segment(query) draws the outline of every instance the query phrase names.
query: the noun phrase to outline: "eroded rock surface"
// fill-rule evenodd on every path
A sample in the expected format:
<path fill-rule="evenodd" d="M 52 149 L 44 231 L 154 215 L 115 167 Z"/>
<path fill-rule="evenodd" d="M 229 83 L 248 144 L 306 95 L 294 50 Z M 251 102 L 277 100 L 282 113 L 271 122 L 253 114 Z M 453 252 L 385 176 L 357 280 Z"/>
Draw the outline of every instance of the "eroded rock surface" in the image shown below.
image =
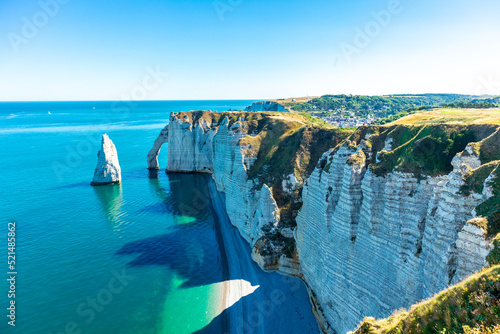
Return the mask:
<path fill-rule="evenodd" d="M 469 222 L 474 216 L 474 208 L 488 197 L 483 194 L 462 195 L 460 190 L 465 172 L 481 165 L 479 158 L 468 149 L 466 154 L 458 154 L 453 160 L 453 171 L 447 175 L 417 179 L 412 173 L 392 172 L 384 176 L 376 176 L 371 170 L 363 171 L 365 163 L 362 159 L 353 159 L 357 149 L 345 145 L 333 154 L 327 153 L 323 157 L 330 165 L 328 169 L 317 168 L 306 183 L 303 190 L 303 206 L 297 219 L 296 239 L 302 274 L 315 295 L 318 316 L 323 319 L 323 327 L 341 333 L 354 329 L 364 317 L 371 316 L 376 318 L 387 317 L 396 309 L 407 307 L 428 297 L 480 270 L 487 264 L 485 259 L 491 247 L 486 239 L 483 231 Z"/>
<path fill-rule="evenodd" d="M 98 152 L 97 157 L 98 159 L 94 174 L 93 180 L 91 183 L 92 186 L 106 185 L 120 183 L 121 181 L 121 169 L 119 163 L 117 151 L 115 146 L 106 133 L 102 137 L 101 148 Z"/>

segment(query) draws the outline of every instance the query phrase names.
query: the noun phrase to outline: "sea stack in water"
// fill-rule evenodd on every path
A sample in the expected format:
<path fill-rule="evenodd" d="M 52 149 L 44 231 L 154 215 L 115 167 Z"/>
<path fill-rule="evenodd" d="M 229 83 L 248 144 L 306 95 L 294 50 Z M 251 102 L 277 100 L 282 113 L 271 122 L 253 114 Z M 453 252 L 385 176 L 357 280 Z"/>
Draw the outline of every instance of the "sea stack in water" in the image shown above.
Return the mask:
<path fill-rule="evenodd" d="M 90 184 L 94 186 L 113 184 L 121 183 L 121 169 L 119 163 L 118 156 L 115 145 L 113 143 L 105 133 L 102 137 L 102 141 L 101 148 L 98 153 L 98 159 L 92 183 Z"/>

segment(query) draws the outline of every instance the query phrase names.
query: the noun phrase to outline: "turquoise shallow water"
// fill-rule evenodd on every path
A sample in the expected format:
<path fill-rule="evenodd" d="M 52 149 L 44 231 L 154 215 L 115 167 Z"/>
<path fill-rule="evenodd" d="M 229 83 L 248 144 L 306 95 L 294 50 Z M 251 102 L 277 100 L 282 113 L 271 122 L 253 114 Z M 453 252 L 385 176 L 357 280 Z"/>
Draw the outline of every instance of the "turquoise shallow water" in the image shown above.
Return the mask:
<path fill-rule="evenodd" d="M 224 317 L 219 315 L 220 289 L 219 283 L 223 280 L 222 255 L 214 224 L 216 219 L 207 205 L 201 205 L 193 190 L 206 188 L 207 177 L 191 174 L 166 175 L 163 171 L 153 176 L 146 168 L 146 155 L 158 133 L 168 121 L 169 112 L 196 109 L 226 110 L 243 108 L 254 101 L 174 101 L 170 102 L 139 102 L 128 111 L 109 102 L 0 103 L 1 227 L 0 240 L 6 240 L 7 222 L 16 221 L 17 235 L 16 327 L 13 332 L 5 320 L 0 323 L 0 332 L 35 333 L 100 333 L 190 333 L 200 330 L 207 333 L 221 333 Z M 101 135 L 105 131 L 117 146 L 124 182 L 118 186 L 90 187 Z M 0 295 L 5 296 L 8 290 L 7 282 L 2 279 Z M 165 167 L 166 148 L 159 155 L 161 167 Z M 2 309 L 8 305 L 8 298 L 2 297 Z M 304 288 L 298 298 L 307 301 Z M 1 246 L 7 254 L 7 243 L 3 242 Z"/>

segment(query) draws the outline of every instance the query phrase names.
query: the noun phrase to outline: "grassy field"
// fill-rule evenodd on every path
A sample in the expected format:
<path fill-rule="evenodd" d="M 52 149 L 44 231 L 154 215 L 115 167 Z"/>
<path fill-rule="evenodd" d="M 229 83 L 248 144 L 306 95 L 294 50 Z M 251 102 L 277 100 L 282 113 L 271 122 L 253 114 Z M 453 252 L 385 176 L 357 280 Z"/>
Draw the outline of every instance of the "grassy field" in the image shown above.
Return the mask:
<path fill-rule="evenodd" d="M 271 101 L 276 102 L 281 104 L 290 103 L 306 103 L 311 100 L 315 98 L 319 98 L 319 96 L 314 96 L 312 97 L 305 97 L 293 98 L 279 99 L 275 99 Z"/>
<path fill-rule="evenodd" d="M 500 109 L 466 109 L 444 108 L 440 108 L 413 114 L 402 118 L 387 125 L 395 125 L 399 124 L 408 125 L 414 125 L 447 124 L 493 124 L 500 125 Z"/>
<path fill-rule="evenodd" d="M 306 97 L 292 98 L 274 99 L 270 101 L 278 103 L 281 105 L 285 108 L 290 112 L 294 112 L 292 109 L 292 107 L 298 104 L 307 103 L 316 97 L 312 96 L 314 97 Z"/>

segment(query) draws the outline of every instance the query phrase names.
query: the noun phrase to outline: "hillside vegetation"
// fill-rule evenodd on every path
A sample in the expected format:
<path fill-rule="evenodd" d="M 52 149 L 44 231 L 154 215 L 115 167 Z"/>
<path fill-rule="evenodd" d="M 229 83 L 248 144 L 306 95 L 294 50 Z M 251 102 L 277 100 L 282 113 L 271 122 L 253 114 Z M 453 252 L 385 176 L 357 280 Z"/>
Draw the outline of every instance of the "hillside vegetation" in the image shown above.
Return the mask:
<path fill-rule="evenodd" d="M 176 117 L 185 121 L 195 124 L 202 118 L 208 125 L 213 122 L 220 125 L 223 119 L 227 117 L 230 127 L 235 123 L 242 123 L 242 131 L 247 135 L 240 140 L 240 144 L 244 149 L 245 155 L 257 158 L 252 167 L 248 171 L 249 177 L 253 179 L 258 178 L 260 186 L 264 183 L 270 186 L 277 182 L 282 180 L 283 176 L 294 173 L 301 180 L 307 178 L 314 168 L 321 155 L 344 140 L 353 133 L 354 129 L 340 129 L 330 125 L 322 120 L 305 113 L 253 112 L 230 112 L 214 113 L 206 111 L 177 112 Z"/>
<path fill-rule="evenodd" d="M 455 155 L 463 151 L 469 143 L 473 145 L 480 155 L 482 153 L 482 162 L 486 163 L 496 160 L 500 160 L 499 151 L 497 151 L 494 143 L 497 135 L 486 141 L 486 139 L 497 132 L 498 126 L 494 125 L 465 125 L 452 123 L 448 124 L 422 125 L 396 124 L 385 126 L 367 126 L 358 128 L 349 139 L 352 146 L 359 146 L 363 141 L 370 151 L 372 158 L 367 160 L 367 165 L 377 176 L 383 176 L 393 171 L 412 173 L 417 177 L 434 176 L 447 174 L 453 170 L 451 162 Z M 386 140 L 390 140 L 390 149 L 385 148 Z"/>
<path fill-rule="evenodd" d="M 472 141 L 471 145 L 479 156 L 482 166 L 469 172 L 465 177 L 465 184 L 461 190 L 466 196 L 472 192 L 481 193 L 487 178 L 491 175 L 497 176 L 490 181 L 493 188 L 493 196 L 476 208 L 478 216 L 484 218 L 475 220 L 490 238 L 495 238 L 493 242 L 496 248 L 490 255 L 489 260 L 490 264 L 500 263 L 500 211 L 500 129 L 491 125 L 500 125 L 500 109 L 482 109 L 478 110 L 466 109 L 454 109 L 445 108 L 419 113 L 407 116 L 389 124 L 389 126 L 407 126 L 424 125 L 433 129 L 448 129 L 449 136 L 453 141 L 455 149 L 463 146 L 463 140 L 467 138 Z M 452 146 L 450 151 L 442 150 L 444 141 L 442 136 L 437 136 L 434 132 L 433 139 L 434 144 L 430 147 L 438 146 L 442 156 L 425 155 L 434 161 L 427 159 L 426 173 L 446 169 L 450 170 L 450 159 L 455 151 Z M 396 159 L 399 148 L 390 153 L 382 154 L 382 163 L 377 166 L 381 172 L 385 172 L 399 162 L 401 167 L 405 169 L 401 159 Z M 454 131 L 449 132 L 449 129 L 465 126 L 466 132 Z M 413 166 L 418 166 L 413 159 L 409 159 L 405 156 L 406 160 L 413 160 Z M 484 127 L 487 123 L 489 128 L 486 132 Z M 443 155 L 446 151 L 452 154 Z M 407 167 L 405 171 L 411 171 Z M 478 133 L 477 129 L 482 129 Z"/>
<path fill-rule="evenodd" d="M 496 265 L 472 276 L 466 280 L 438 294 L 432 298 L 411 307 L 408 311 L 402 310 L 396 312 L 388 318 L 379 320 L 372 318 L 366 318 L 354 332 L 358 334 L 387 333 L 395 334 L 406 333 L 464 333 L 468 334 L 483 333 L 500 333 L 500 266 Z"/>
<path fill-rule="evenodd" d="M 364 118 L 369 116 L 377 118 L 386 118 L 404 111 L 410 111 L 416 108 L 423 107 L 432 107 L 447 106 L 451 108 L 461 108 L 465 107 L 470 108 L 481 108 L 500 107 L 500 97 L 481 97 L 468 95 L 448 94 L 424 94 L 422 95 L 398 95 L 376 96 L 350 95 L 324 95 L 320 97 L 272 100 L 281 104 L 292 112 L 311 112 L 315 113 L 320 112 L 326 116 L 330 116 L 335 115 L 343 117 L 358 116 Z"/>

